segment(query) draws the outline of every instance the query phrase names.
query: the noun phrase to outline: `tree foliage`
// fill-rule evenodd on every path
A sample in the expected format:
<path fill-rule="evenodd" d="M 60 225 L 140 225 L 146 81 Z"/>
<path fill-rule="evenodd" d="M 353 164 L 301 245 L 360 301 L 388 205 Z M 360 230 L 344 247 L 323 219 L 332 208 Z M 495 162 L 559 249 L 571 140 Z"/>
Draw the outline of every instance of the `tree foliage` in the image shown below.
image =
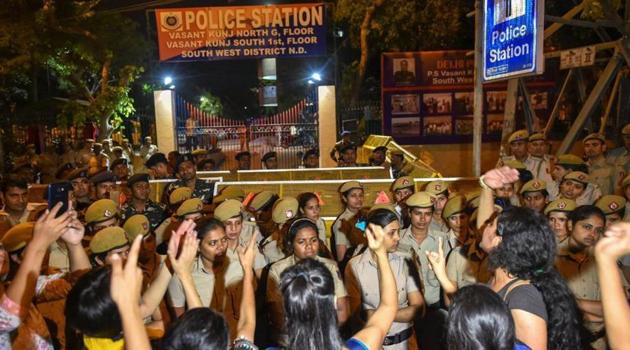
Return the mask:
<path fill-rule="evenodd" d="M 354 62 L 350 62 L 348 67 L 343 70 L 357 77 L 347 90 L 353 92 L 352 100 L 356 100 L 361 86 L 366 77 L 368 61 L 372 56 L 389 51 L 405 51 L 455 49 L 469 46 L 472 29 L 464 19 L 465 13 L 472 9 L 470 1 L 458 0 L 340 0 L 336 1 L 335 20 L 338 25 L 347 29 L 350 45 L 355 48 L 360 50 L 360 58 Z M 348 77 L 342 76 L 342 81 L 348 81 Z"/>
<path fill-rule="evenodd" d="M 206 113 L 212 116 L 222 116 L 223 112 L 223 106 L 220 98 L 214 95 L 210 92 L 205 92 L 200 98 L 200 109 Z"/>
<path fill-rule="evenodd" d="M 142 65 L 146 59 L 148 51 L 145 41 L 139 34 L 135 23 L 120 15 L 95 11 L 100 0 L 78 1 L 53 1 L 7 0 L 0 16 L 0 77 L 17 72 L 29 77 L 29 72 L 48 71 L 58 93 L 66 102 L 62 110 L 61 121 L 68 123 L 82 123 L 86 121 L 98 121 L 105 137 L 127 117 L 135 112 L 133 101 L 129 94 L 132 84 L 143 71 Z M 31 85 L 36 84 L 36 79 L 32 79 Z M 32 90 L 36 94 L 37 85 Z M 19 12 L 18 16 L 11 15 Z"/>

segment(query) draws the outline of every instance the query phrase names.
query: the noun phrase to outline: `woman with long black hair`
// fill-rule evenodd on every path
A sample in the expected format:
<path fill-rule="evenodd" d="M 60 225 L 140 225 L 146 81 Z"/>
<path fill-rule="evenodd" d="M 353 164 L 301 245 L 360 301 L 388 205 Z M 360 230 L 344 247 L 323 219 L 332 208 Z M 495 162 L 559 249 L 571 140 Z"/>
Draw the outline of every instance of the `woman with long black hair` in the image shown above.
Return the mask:
<path fill-rule="evenodd" d="M 374 253 L 379 275 L 380 303 L 363 329 L 346 342 L 342 340 L 337 326 L 334 302 L 334 287 L 333 278 L 329 270 L 321 263 L 313 259 L 305 259 L 282 272 L 280 289 L 283 295 L 283 302 L 288 333 L 288 342 L 281 347 L 285 349 L 296 350 L 328 349 L 332 350 L 349 349 L 374 349 L 381 348 L 385 337 L 396 315 L 397 307 L 397 298 L 396 283 L 389 263 L 387 250 L 384 241 L 385 231 L 379 226 L 370 223 L 366 231 L 370 250 Z"/>
<path fill-rule="evenodd" d="M 505 184 L 518 180 L 518 171 L 507 166 L 487 172 L 480 180 L 482 191 L 479 210 L 478 223 L 483 233 L 480 247 L 489 253 L 489 264 L 495 275 L 489 285 L 506 302 L 514 319 L 517 339 L 534 349 L 577 349 L 581 347 L 581 340 L 579 330 L 581 317 L 574 297 L 566 283 L 555 269 L 556 245 L 555 236 L 545 217 L 526 208 L 511 208 L 500 213 L 494 213 L 493 202 L 493 189 L 501 188 Z"/>

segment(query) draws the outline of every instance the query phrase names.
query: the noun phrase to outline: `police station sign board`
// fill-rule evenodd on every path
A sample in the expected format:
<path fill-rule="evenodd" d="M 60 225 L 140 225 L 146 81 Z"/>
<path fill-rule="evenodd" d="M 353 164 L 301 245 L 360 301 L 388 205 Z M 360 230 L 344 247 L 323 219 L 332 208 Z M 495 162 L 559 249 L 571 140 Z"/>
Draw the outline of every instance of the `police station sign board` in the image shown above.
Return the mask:
<path fill-rule="evenodd" d="M 186 61 L 278 57 L 304 57 L 326 55 L 326 42 L 325 9 L 322 3 L 298 4 L 225 7 L 180 8 L 156 9 L 156 18 L 160 61 Z"/>
<path fill-rule="evenodd" d="M 544 67 L 543 44 L 544 21 L 543 23 L 544 0 L 484 0 L 483 51 L 483 81 L 493 81 L 510 78 L 517 76 L 536 74 L 542 74 Z"/>

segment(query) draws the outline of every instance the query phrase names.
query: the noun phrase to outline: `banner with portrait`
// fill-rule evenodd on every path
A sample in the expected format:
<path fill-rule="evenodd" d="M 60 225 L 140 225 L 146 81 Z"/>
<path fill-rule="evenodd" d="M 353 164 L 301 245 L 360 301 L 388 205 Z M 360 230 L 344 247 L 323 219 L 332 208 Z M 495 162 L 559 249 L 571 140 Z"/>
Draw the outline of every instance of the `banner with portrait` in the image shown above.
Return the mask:
<path fill-rule="evenodd" d="M 386 53 L 382 55 L 381 70 L 383 125 L 384 134 L 394 137 L 396 141 L 403 144 L 464 143 L 472 141 L 473 127 L 473 105 L 474 59 L 472 55 L 468 56 L 466 50 L 453 50 L 449 51 L 409 52 Z M 483 141 L 497 141 L 501 136 L 506 98 L 506 83 L 484 84 L 484 102 Z M 537 125 L 544 127 L 551 108 L 550 103 L 554 85 L 553 81 L 540 78 L 527 83 L 536 115 Z M 524 107 L 522 97 L 517 103 L 517 113 L 522 113 Z"/>

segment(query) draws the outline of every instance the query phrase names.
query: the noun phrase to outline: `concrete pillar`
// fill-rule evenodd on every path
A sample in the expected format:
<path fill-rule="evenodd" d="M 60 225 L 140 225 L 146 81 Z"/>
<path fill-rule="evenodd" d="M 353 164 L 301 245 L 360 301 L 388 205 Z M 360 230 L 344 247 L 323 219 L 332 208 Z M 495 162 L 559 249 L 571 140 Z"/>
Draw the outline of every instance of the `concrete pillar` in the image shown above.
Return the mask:
<path fill-rule="evenodd" d="M 320 159 L 320 167 L 335 167 L 338 165 L 330 158 L 329 154 L 336 142 L 337 131 L 336 114 L 335 86 L 318 86 L 318 112 L 319 118 L 318 127 Z"/>
<path fill-rule="evenodd" d="M 177 150 L 177 129 L 175 107 L 175 95 L 173 90 L 159 90 L 154 92 L 155 119 L 157 139 L 156 142 L 159 151 L 165 154 Z"/>

